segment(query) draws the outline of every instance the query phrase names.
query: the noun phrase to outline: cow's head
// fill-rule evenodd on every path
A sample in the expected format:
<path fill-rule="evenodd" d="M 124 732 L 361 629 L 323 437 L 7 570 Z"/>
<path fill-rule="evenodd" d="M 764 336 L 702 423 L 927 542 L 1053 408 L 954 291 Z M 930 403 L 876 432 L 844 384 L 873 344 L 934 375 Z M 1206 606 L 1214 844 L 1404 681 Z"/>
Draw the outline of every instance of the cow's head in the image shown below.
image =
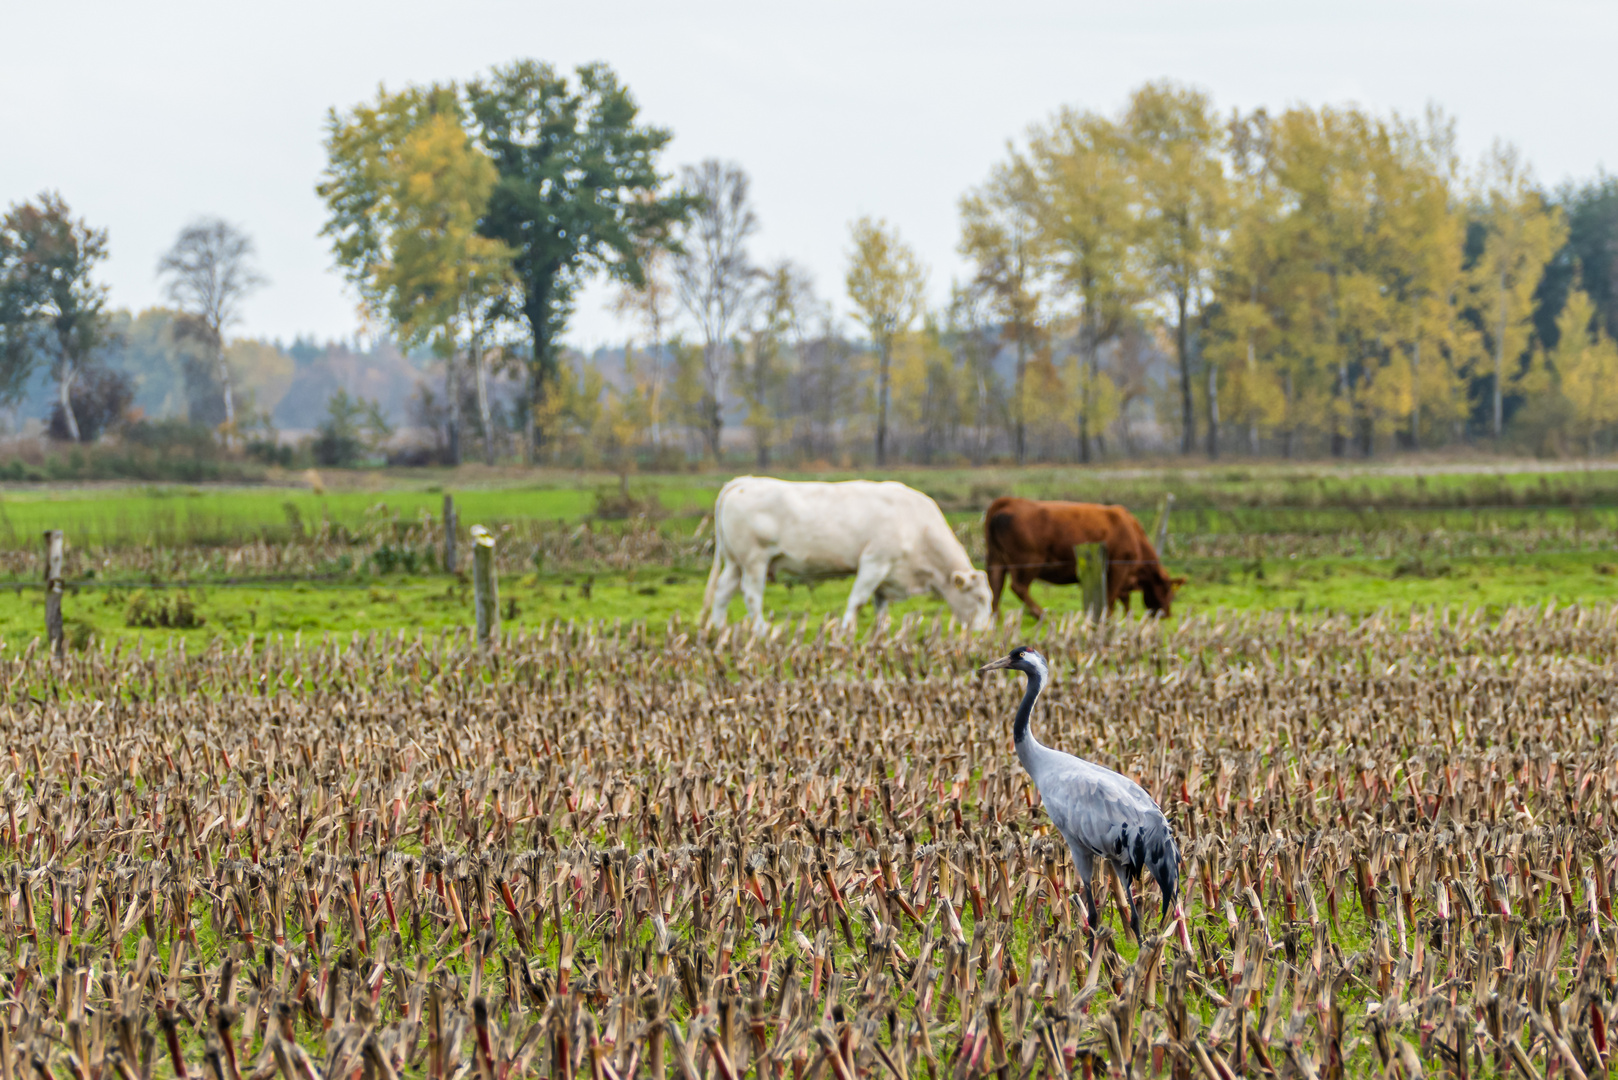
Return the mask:
<path fill-rule="evenodd" d="M 1187 578 L 1178 576 L 1169 578 L 1158 563 L 1143 567 L 1137 578 L 1137 582 L 1142 592 L 1144 607 L 1166 618 L 1170 615 L 1173 597 L 1178 588 L 1187 582 Z"/>
<path fill-rule="evenodd" d="M 984 571 L 972 569 L 968 570 L 957 570 L 948 575 L 940 589 L 941 594 L 959 620 L 973 631 L 988 629 L 992 619 L 992 596 L 989 588 L 987 575 Z"/>

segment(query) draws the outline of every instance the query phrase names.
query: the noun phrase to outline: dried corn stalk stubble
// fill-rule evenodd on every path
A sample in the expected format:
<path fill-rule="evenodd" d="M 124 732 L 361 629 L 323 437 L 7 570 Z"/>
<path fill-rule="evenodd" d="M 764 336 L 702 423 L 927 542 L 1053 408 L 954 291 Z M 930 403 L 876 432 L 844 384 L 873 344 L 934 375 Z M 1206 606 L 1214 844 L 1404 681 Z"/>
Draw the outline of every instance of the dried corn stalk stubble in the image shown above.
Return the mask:
<path fill-rule="evenodd" d="M 0 662 L 8 753 L 0 765 L 0 933 L 10 973 L 0 1017 L 2 1077 L 394 1080 L 398 1076 L 824 1080 L 1121 1075 L 1338 1077 L 1369 1072 L 1597 1076 L 1608 1071 L 1618 943 L 1612 915 L 1618 608 L 1306 621 L 1283 615 L 1046 626 L 1037 640 L 1057 673 L 1036 720 L 1041 739 L 1136 776 L 1167 809 L 1181 838 L 1192 951 L 1163 930 L 1129 942 L 1107 887 L 1100 935 L 1085 932 L 1069 859 L 1010 750 L 1009 720 L 1022 687 L 966 674 L 1013 643 L 1008 631 L 971 638 L 913 618 L 858 642 L 825 629 L 701 641 L 681 631 L 567 624 L 506 636 L 491 655 L 461 637 L 365 639 L 140 653 L 114 648 L 53 662 L 36 649 Z"/>

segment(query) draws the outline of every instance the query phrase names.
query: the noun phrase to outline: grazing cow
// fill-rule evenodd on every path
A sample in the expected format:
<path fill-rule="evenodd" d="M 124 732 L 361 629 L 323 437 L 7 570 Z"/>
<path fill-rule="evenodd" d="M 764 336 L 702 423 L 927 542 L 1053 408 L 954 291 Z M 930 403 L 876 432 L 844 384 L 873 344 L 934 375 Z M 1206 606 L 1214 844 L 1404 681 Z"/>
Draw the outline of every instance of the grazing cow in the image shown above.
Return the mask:
<path fill-rule="evenodd" d="M 714 513 L 715 553 L 700 619 L 710 626 L 724 626 L 728 604 L 740 588 L 755 627 L 768 628 L 763 609 L 764 585 L 779 572 L 810 579 L 855 575 L 842 624 L 852 630 L 859 607 L 873 599 L 880 618 L 890 601 L 930 592 L 943 598 L 962 623 L 975 630 L 989 625 L 991 602 L 987 576 L 973 564 L 934 500 L 898 482 L 791 482 L 762 477 L 741 477 L 728 482 L 719 493 Z"/>
<path fill-rule="evenodd" d="M 1121 602 L 1127 612 L 1130 592 L 1140 590 L 1146 608 L 1168 616 L 1174 592 L 1186 579 L 1166 576 L 1154 547 L 1136 518 L 1121 506 L 1001 497 L 990 504 L 985 516 L 988 578 L 997 612 L 1004 582 L 1009 574 L 1012 590 L 1036 618 L 1043 618 L 1044 611 L 1030 596 L 1029 587 L 1035 579 L 1057 584 L 1076 584 L 1076 544 L 1104 543 L 1107 556 L 1107 608 Z"/>

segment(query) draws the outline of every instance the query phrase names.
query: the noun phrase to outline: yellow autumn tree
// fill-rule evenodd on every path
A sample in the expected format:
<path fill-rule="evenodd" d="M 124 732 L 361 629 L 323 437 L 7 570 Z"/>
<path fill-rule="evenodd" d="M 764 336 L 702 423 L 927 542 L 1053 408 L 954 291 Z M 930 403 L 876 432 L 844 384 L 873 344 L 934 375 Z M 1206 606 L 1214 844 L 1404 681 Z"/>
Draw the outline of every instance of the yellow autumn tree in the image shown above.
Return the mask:
<path fill-rule="evenodd" d="M 332 213 L 323 233 L 332 238 L 336 256 L 372 314 L 386 320 L 404 343 L 429 345 L 445 359 L 447 388 L 452 417 L 452 456 L 459 456 L 459 354 L 468 350 L 477 366 L 478 395 L 486 433 L 490 426 L 486 371 L 487 353 L 480 340 L 493 308 L 514 286 L 511 248 L 476 232 L 499 176 L 493 161 L 466 135 L 458 90 L 452 85 L 435 85 L 396 92 L 380 91 L 377 101 L 328 118 L 328 168 L 318 190 Z"/>
<path fill-rule="evenodd" d="M 1231 229 L 1216 261 L 1214 304 L 1204 351 L 1219 376 L 1217 403 L 1225 421 L 1243 432 L 1249 454 L 1258 454 L 1263 433 L 1284 421 L 1287 401 L 1278 368 L 1277 283 L 1282 256 L 1278 224 L 1285 214 L 1284 196 L 1276 177 L 1272 118 L 1262 109 L 1246 115 L 1235 113 L 1227 126 L 1232 166 L 1230 213 Z M 1217 441 L 1209 440 L 1210 453 L 1217 453 Z"/>
<path fill-rule="evenodd" d="M 1569 422 L 1569 435 L 1583 442 L 1587 454 L 1594 455 L 1598 434 L 1618 422 L 1618 344 L 1604 332 L 1592 301 L 1584 289 L 1574 286 L 1557 320 L 1558 338 L 1556 346 L 1547 354 L 1549 379 L 1535 380 L 1531 369 L 1526 390 L 1560 393 Z"/>
<path fill-rule="evenodd" d="M 857 317 L 869 334 L 877 359 L 877 422 L 874 454 L 878 467 L 886 464 L 890 394 L 890 371 L 895 341 L 908 332 L 923 311 L 927 271 L 915 252 L 903 241 L 896 228 L 881 220 L 863 217 L 851 225 L 852 248 L 845 281 L 849 297 L 856 309 Z"/>
<path fill-rule="evenodd" d="M 1567 226 L 1558 208 L 1547 204 L 1515 147 L 1497 142 L 1485 165 L 1478 210 L 1486 232 L 1482 254 L 1473 267 L 1471 284 L 1475 304 L 1482 316 L 1484 342 L 1492 361 L 1492 433 L 1497 440 L 1503 429 L 1505 380 L 1510 366 L 1527 351 L 1532 333 L 1533 299 L 1547 262 L 1566 241 Z"/>
<path fill-rule="evenodd" d="M 1173 331 L 1180 396 L 1181 452 L 1191 454 L 1196 443 L 1191 340 L 1193 324 L 1200 317 L 1209 294 L 1217 248 L 1228 214 L 1228 186 L 1222 163 L 1224 133 L 1205 92 L 1161 80 L 1143 85 L 1131 95 L 1124 124 L 1130 139 L 1140 235 L 1137 253 L 1154 302 Z"/>
<path fill-rule="evenodd" d="M 999 340 L 1013 343 L 1016 353 L 1008 412 L 1014 453 L 1019 464 L 1026 460 L 1029 403 L 1028 366 L 1044 335 L 1041 323 L 1045 299 L 1041 278 L 1040 251 L 1043 236 L 1039 225 L 1036 183 L 1030 169 L 1015 161 L 994 167 L 987 182 L 961 199 L 962 234 L 957 250 L 975 265 L 971 288 L 984 302 L 985 315 L 1000 325 Z"/>
<path fill-rule="evenodd" d="M 1080 461 L 1089 461 L 1092 440 L 1100 439 L 1118 414 L 1119 396 L 1115 382 L 1101 370 L 1099 352 L 1105 342 L 1118 336 L 1142 299 L 1143 283 L 1131 255 L 1139 232 L 1131 207 L 1135 196 L 1130 141 L 1115 122 L 1091 112 L 1062 109 L 1047 124 L 1031 129 L 1027 150 L 1016 163 L 1033 178 L 1034 211 L 1041 231 L 1040 258 L 1060 290 L 1076 303 L 1078 355 L 1072 357 L 1063 378 L 1073 396 L 1068 411 L 1077 430 Z"/>

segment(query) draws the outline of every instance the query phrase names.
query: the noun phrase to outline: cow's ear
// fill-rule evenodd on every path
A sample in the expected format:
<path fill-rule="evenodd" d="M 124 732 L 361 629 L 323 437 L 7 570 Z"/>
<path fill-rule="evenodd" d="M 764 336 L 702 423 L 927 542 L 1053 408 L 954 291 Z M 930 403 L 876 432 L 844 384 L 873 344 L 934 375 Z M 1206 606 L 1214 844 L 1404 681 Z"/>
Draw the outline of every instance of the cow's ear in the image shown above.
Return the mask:
<path fill-rule="evenodd" d="M 951 574 L 951 582 L 955 588 L 963 590 L 970 586 L 972 579 L 972 574 L 978 571 L 957 570 Z"/>
<path fill-rule="evenodd" d="M 1189 579 L 1184 576 L 1174 576 L 1169 579 L 1170 588 L 1177 589 L 1186 584 Z"/>

